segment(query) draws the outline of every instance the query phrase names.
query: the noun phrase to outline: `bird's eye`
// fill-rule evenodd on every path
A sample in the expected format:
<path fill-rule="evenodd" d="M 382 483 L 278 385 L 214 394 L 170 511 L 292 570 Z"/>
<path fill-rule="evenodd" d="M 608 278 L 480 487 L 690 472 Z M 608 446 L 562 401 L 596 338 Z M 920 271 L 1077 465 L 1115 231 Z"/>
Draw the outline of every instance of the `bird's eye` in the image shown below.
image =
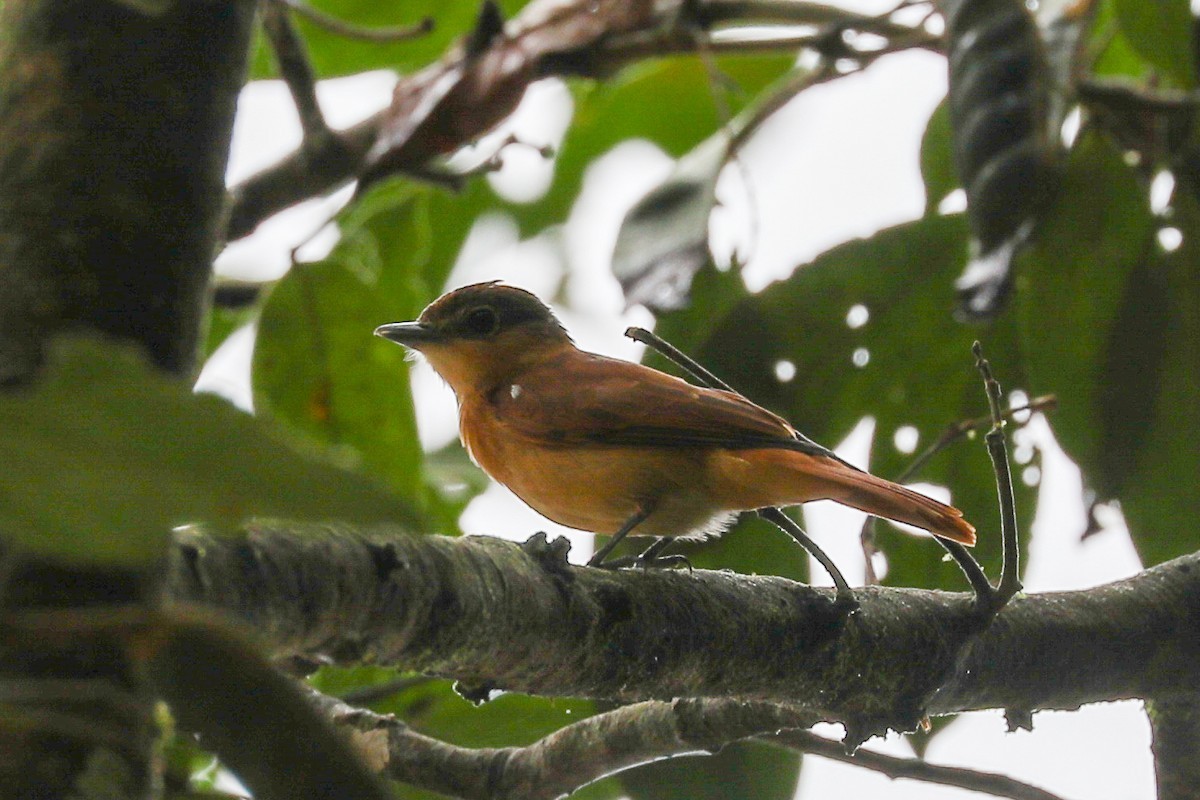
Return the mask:
<path fill-rule="evenodd" d="M 489 307 L 484 306 L 472 310 L 466 318 L 465 323 L 468 330 L 475 334 L 486 335 L 496 332 L 499 326 L 499 318 L 495 310 Z"/>

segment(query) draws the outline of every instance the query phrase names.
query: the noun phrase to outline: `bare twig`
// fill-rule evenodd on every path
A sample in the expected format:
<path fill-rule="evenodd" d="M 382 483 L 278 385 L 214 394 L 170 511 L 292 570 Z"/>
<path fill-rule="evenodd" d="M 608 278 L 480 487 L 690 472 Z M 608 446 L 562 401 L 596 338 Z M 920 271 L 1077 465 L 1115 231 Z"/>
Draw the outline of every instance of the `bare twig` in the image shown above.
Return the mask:
<path fill-rule="evenodd" d="M 812 540 L 798 524 L 777 507 L 758 509 L 759 516 L 775 525 L 791 537 L 816 559 L 826 570 L 833 580 L 837 593 L 837 603 L 851 609 L 858 607 L 851 588 L 832 559 Z M 626 330 L 625 335 L 652 348 L 690 374 L 696 381 L 709 388 L 716 388 L 744 397 L 729 385 L 684 353 L 657 335 L 643 328 L 633 327 Z"/>
<path fill-rule="evenodd" d="M 994 424 L 990 415 L 961 421 L 947 426 L 935 441 L 913 459 L 906 468 L 892 480 L 901 483 L 907 482 L 914 476 L 938 453 L 958 440 Z M 956 561 L 980 597 L 991 594 L 990 585 L 978 564 L 961 545 L 940 539 L 940 543 Z M 874 542 L 877 519 L 869 516 L 864 522 L 860 538 L 862 542 L 867 568 L 868 585 L 877 583 L 872 566 L 872 557 L 875 551 Z M 1009 408 L 1002 413 L 1003 421 L 1013 420 L 1018 414 L 1053 410 L 1057 405 L 1057 398 L 1053 394 L 1036 398 L 1021 406 Z M 985 584 L 989 587 L 989 592 L 982 591 Z"/>
<path fill-rule="evenodd" d="M 373 169 L 419 175 L 427 170 L 431 143 L 436 143 L 439 152 L 450 152 L 476 139 L 496 114 L 524 90 L 520 82 L 555 75 L 605 76 L 636 60 L 676 53 L 782 52 L 805 48 L 829 48 L 832 11 L 815 6 L 813 21 L 826 28 L 816 34 L 763 37 L 726 28 L 714 35 L 664 24 L 657 16 L 637 25 L 623 19 L 624 28 L 571 39 L 573 32 L 595 24 L 589 3 L 579 2 L 577 12 L 567 4 L 550 11 L 532 4 L 505 28 L 505 33 L 465 64 L 460 46 L 450 50 L 440 63 L 403 78 L 396 94 L 423 116 L 419 141 L 385 165 L 374 164 L 370 153 L 386 129 L 408 130 L 395 119 L 405 117 L 394 106 L 347 131 L 336 133 L 317 147 L 309 145 L 233 188 L 227 241 L 249 234 L 264 219 L 307 198 L 327 193 Z M 885 53 L 914 48 L 939 48 L 940 39 L 919 28 L 842 12 L 837 30 L 877 33 L 887 41 L 880 49 L 860 50 L 842 41 L 840 55 L 861 67 Z M 726 5 L 743 9 L 747 26 L 761 25 L 757 20 L 778 13 L 789 15 L 781 24 L 796 25 L 795 14 L 811 5 L 764 0 Z M 430 93 L 442 92 L 442 102 L 452 94 L 439 80 L 456 72 L 451 88 L 463 86 L 474 122 L 449 129 L 447 119 L 463 123 L 464 113 L 437 115 L 438 102 Z M 695 11 L 700 21 L 730 22 L 735 18 L 715 0 L 698 0 Z M 498 82 L 497 64 L 528 59 L 519 79 L 511 75 Z M 306 8 L 300 0 L 270 0 L 296 9 Z M 846 72 L 832 70 L 820 80 L 830 80 Z M 707 17 L 710 3 L 721 19 Z M 525 36 L 535 51 L 531 56 L 527 51 Z M 563 16 L 577 13 L 578 19 Z"/>
<path fill-rule="evenodd" d="M 812 714 L 779 706 L 730 700 L 679 699 L 672 702 L 648 701 L 626 706 L 570 724 L 525 747 L 477 748 L 460 747 L 420 734 L 392 715 L 380 715 L 351 707 L 335 699 L 311 691 L 310 698 L 321 713 L 364 745 L 366 758 L 391 779 L 469 800 L 549 800 L 560 797 L 605 776 L 662 758 L 700 752 L 714 752 L 731 742 L 785 728 L 809 727 L 814 721 Z"/>
<path fill-rule="evenodd" d="M 648 330 L 638 327 L 630 327 L 623 333 L 627 337 L 650 347 L 685 371 L 697 382 L 709 388 L 715 388 L 742 396 L 742 394 L 670 343 Z"/>
<path fill-rule="evenodd" d="M 854 599 L 853 591 L 835 563 L 829 557 L 805 532 L 801 527 L 778 507 L 771 507 L 758 510 L 759 516 L 775 525 L 790 536 L 817 560 L 832 578 L 837 592 L 837 602 L 843 605 L 856 608 L 858 604 Z"/>
<path fill-rule="evenodd" d="M 992 419 L 992 427 L 986 435 L 985 439 L 996 477 L 1000 508 L 1003 546 L 1003 567 L 995 601 L 997 611 L 1022 589 L 1019 574 L 1019 543 L 1012 481 L 1003 429 L 1005 421 L 1002 411 L 1001 389 L 998 381 L 994 378 L 988 361 L 984 358 L 981 344 L 977 341 L 973 346 L 977 368 L 983 377 Z"/>
<path fill-rule="evenodd" d="M 1080 82 L 1077 87 L 1080 98 L 1086 102 L 1094 103 L 1127 113 L 1139 114 L 1146 112 L 1158 113 L 1171 112 L 1190 112 L 1200 107 L 1200 91 L 1145 86 L 1126 79 L 1094 76 Z"/>
<path fill-rule="evenodd" d="M 316 78 L 302 40 L 295 29 L 284 5 L 276 0 L 267 0 L 263 6 L 263 25 L 274 51 L 281 74 L 290 91 L 296 106 L 304 133 L 303 148 L 308 149 L 319 147 L 331 138 L 331 132 L 320 109 L 315 90 Z"/>
<path fill-rule="evenodd" d="M 1059 796 L 1001 774 L 932 764 L 917 758 L 902 758 L 860 749 L 852 754 L 846 753 L 842 744 L 807 731 L 791 730 L 760 738 L 803 752 L 862 767 L 883 774 L 892 779 L 904 778 L 980 792 L 1013 800 L 1060 800 Z"/>
<path fill-rule="evenodd" d="M 389 43 L 405 41 L 424 36 L 433 30 L 436 25 L 431 17 L 426 17 L 416 24 L 396 27 L 372 28 L 354 25 L 327 14 L 309 5 L 303 0 L 271 0 L 284 4 L 312 23 L 332 33 L 347 38 L 379 43 Z"/>

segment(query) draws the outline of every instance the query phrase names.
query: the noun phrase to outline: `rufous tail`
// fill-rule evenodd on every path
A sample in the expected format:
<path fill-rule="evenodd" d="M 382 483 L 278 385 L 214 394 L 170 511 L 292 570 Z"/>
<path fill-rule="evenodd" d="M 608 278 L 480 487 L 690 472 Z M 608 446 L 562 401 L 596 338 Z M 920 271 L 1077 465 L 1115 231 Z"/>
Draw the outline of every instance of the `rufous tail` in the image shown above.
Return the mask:
<path fill-rule="evenodd" d="M 975 527 L 964 519 L 961 511 L 903 486 L 863 472 L 831 458 L 791 451 L 760 452 L 761 461 L 773 462 L 778 466 L 786 466 L 786 470 L 764 470 L 757 475 L 771 485 L 772 505 L 783 498 L 791 502 L 805 502 L 818 499 L 830 499 L 879 517 L 916 526 L 939 536 L 969 546 L 976 543 Z"/>
<path fill-rule="evenodd" d="M 976 543 L 976 528 L 964 519 L 961 511 L 908 488 L 863 472 L 852 472 L 847 470 L 844 479 L 830 482 L 837 494 L 829 498 L 868 513 L 921 528 L 939 536 L 971 547 Z"/>

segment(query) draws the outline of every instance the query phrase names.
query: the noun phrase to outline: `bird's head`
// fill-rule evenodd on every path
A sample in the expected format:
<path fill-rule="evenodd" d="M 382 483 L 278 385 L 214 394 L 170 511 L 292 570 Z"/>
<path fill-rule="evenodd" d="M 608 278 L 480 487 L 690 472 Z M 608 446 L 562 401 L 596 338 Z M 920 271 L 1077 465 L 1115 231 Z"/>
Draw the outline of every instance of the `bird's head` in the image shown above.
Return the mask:
<path fill-rule="evenodd" d="M 568 334 L 548 307 L 530 292 L 514 287 L 491 282 L 470 285 L 448 293 L 428 306 L 416 321 L 385 324 L 375 329 L 375 334 L 420 352 L 461 397 L 464 392 L 486 391 L 517 374 L 526 366 L 573 345 Z"/>

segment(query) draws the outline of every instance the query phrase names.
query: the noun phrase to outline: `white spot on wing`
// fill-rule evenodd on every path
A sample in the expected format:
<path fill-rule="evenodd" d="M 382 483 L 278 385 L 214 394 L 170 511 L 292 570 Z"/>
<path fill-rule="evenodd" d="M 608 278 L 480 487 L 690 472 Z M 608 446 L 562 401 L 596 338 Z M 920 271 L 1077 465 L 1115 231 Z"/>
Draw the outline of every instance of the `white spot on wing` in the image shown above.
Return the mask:
<path fill-rule="evenodd" d="M 510 386 L 509 392 L 512 399 L 515 400 L 519 398 L 523 392 L 522 387 L 516 384 Z"/>

